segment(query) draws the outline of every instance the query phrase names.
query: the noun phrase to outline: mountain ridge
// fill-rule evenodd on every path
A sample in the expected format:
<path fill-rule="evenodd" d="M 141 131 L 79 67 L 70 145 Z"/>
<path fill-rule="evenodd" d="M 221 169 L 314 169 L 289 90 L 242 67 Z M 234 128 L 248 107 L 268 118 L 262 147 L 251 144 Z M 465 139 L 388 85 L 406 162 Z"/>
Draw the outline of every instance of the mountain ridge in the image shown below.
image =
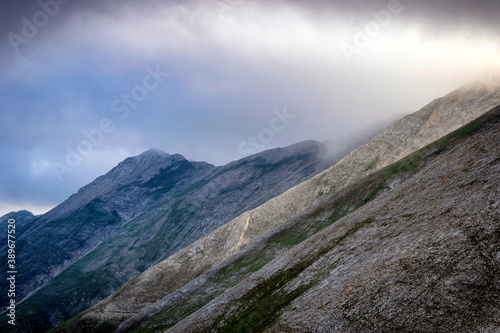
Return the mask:
<path fill-rule="evenodd" d="M 24 273 L 20 280 L 18 296 L 21 300 L 30 295 L 56 276 L 78 258 L 82 256 L 99 244 L 102 240 L 106 239 L 127 220 L 141 213 L 149 203 L 150 197 L 146 195 L 149 190 L 140 183 L 158 173 L 161 169 L 174 167 L 186 160 L 179 155 L 175 156 L 158 154 L 154 156 L 147 154 L 142 156 L 127 159 L 109 172 L 93 181 L 52 210 L 45 214 L 36 218 L 27 230 L 17 237 L 17 245 L 26 249 L 18 254 L 19 269 L 23 269 Z M 52 244 L 53 251 L 46 253 L 38 251 L 30 253 L 29 248 L 42 247 L 48 243 Z M 56 239 L 53 230 L 59 230 L 58 234 L 81 234 L 80 238 L 74 237 L 68 241 L 64 238 Z M 136 191 L 135 196 L 124 195 L 132 190 Z M 133 171 L 139 174 L 139 178 L 131 178 Z M 76 220 L 80 220 L 78 224 L 71 223 Z M 95 233 L 94 229 L 99 229 L 99 233 Z"/>
<path fill-rule="evenodd" d="M 480 86 L 467 86 L 459 89 L 427 105 L 419 111 L 403 118 L 369 141 L 357 148 L 331 168 L 294 187 L 253 210 L 244 213 L 225 225 L 128 282 L 119 292 L 107 298 L 99 304 L 79 315 L 76 321 L 100 323 L 118 324 L 129 318 L 133 314 L 167 296 L 193 279 L 236 253 L 244 247 L 295 215 L 322 200 L 326 195 L 338 192 L 358 180 L 397 161 L 401 158 L 461 127 L 500 104 L 500 90 L 490 91 Z"/>
<path fill-rule="evenodd" d="M 497 139 L 500 134 L 500 106 L 486 115 L 407 158 L 420 164 L 410 177 L 383 193 L 376 199 L 342 218 L 274 259 L 257 271 L 198 310 L 189 314 L 174 326 L 169 325 L 161 326 L 170 317 L 156 318 L 156 328 L 166 332 L 221 332 L 240 331 L 285 332 L 340 331 L 344 332 L 377 331 L 496 332 L 500 327 L 500 310 L 498 306 L 499 256 L 494 254 L 500 250 L 499 225 L 500 183 L 495 171 L 500 170 Z M 327 210 L 327 216 L 335 206 L 335 200 L 327 200 L 309 211 L 310 218 L 320 222 L 325 213 L 318 215 L 311 214 L 320 208 Z M 154 331 L 155 326 L 139 326 L 140 322 L 123 323 L 118 332 Z M 403 160 L 378 172 L 408 170 Z M 146 323 L 154 324 L 155 312 L 142 315 Z M 296 218 L 304 222 L 309 218 L 303 215 Z M 169 305 L 166 301 L 161 306 Z"/>
<path fill-rule="evenodd" d="M 327 168 L 342 156 L 329 156 L 326 149 L 321 143 L 309 141 L 288 147 L 280 148 L 250 156 L 221 167 L 216 167 L 205 162 L 190 162 L 180 155 L 173 155 L 152 150 L 136 157 L 128 158 L 104 176 L 97 179 L 70 198 L 69 202 L 53 211 L 34 227 L 23 238 L 27 246 L 23 252 L 26 257 L 30 254 L 29 246 L 42 247 L 49 243 L 53 248 L 71 241 L 76 252 L 53 251 L 48 256 L 44 251 L 22 259 L 25 265 L 39 257 L 38 261 L 24 268 L 26 281 L 19 284 L 30 290 L 36 289 L 19 306 L 19 312 L 28 314 L 20 320 L 40 330 L 46 330 L 75 315 L 118 289 L 128 280 L 167 256 L 179 250 L 223 224 L 240 212 L 257 206 L 294 185 Z M 38 267 L 37 262 L 52 260 L 51 256 L 63 263 L 55 261 L 55 270 Z M 30 270 L 38 274 L 31 285 L 28 279 Z M 147 169 L 138 175 L 133 171 L 142 165 Z M 57 235 L 72 234 L 71 238 L 53 238 Z"/>

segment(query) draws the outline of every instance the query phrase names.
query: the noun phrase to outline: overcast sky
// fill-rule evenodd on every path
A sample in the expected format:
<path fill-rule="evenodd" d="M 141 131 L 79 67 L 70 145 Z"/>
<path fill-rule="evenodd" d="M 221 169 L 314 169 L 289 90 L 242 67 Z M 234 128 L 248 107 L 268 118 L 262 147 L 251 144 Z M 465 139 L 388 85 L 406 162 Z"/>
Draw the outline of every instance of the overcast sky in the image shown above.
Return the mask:
<path fill-rule="evenodd" d="M 13 210 L 28 209 L 36 213 L 45 212 L 126 158 L 153 147 L 191 159 L 221 165 L 255 151 L 286 145 L 309 139 L 324 140 L 349 136 L 373 125 L 416 111 L 429 102 L 469 82 L 498 71 L 500 1 L 419 0 L 361 1 L 258 1 L 248 0 L 118 1 L 48 0 L 36 1 L 2 0 L 0 6 L 0 215 Z"/>

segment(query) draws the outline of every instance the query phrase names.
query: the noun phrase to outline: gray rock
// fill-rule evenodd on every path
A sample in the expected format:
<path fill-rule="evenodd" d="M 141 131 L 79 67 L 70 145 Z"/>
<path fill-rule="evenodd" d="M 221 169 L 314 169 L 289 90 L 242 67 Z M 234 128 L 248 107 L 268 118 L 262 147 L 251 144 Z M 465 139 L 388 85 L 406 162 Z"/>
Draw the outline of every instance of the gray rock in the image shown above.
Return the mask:
<path fill-rule="evenodd" d="M 252 242 L 301 212 L 323 200 L 328 195 L 333 195 L 378 170 L 399 160 L 475 119 L 500 104 L 500 90 L 490 91 L 481 86 L 471 85 L 461 88 L 431 103 L 419 111 L 407 116 L 356 149 L 334 166 L 309 180 L 298 185 L 258 207 L 243 213 L 230 222 L 146 271 L 129 282 L 121 290 L 85 312 L 74 320 L 94 326 L 104 322 L 114 326 L 138 313 L 143 309 L 167 296 L 196 277 L 230 257 Z"/>
<path fill-rule="evenodd" d="M 500 214 L 498 208 L 500 200 L 500 145 L 500 106 L 476 121 L 410 156 L 346 188 L 343 195 L 358 194 L 356 188 L 371 188 L 376 181 L 383 182 L 387 188 L 396 179 L 400 178 L 400 185 L 379 193 L 377 198 L 278 256 L 222 294 L 166 331 L 169 319 L 160 310 L 176 300 L 172 298 L 141 316 L 147 325 L 135 326 L 136 331 L 195 332 L 392 332 L 499 332 L 500 308 L 498 298 L 500 291 Z M 228 276 L 234 276 L 254 259 L 259 257 L 302 224 L 321 223 L 346 202 L 342 195 L 333 195 L 252 244 L 224 264 Z M 187 293 L 195 289 L 195 284 L 208 285 L 215 276 L 207 274 L 186 286 Z M 119 331 L 129 331 L 124 323 Z M 176 298 L 183 297 L 181 289 Z"/>
<path fill-rule="evenodd" d="M 190 162 L 180 155 L 172 155 L 156 150 L 150 150 L 138 156 L 126 159 L 110 172 L 84 187 L 55 209 L 37 219 L 17 242 L 23 250 L 19 255 L 20 268 L 18 300 L 25 298 L 18 310 L 20 323 L 33 323 L 31 328 L 17 328 L 38 331 L 45 330 L 61 323 L 101 300 L 118 289 L 131 278 L 209 233 L 248 209 L 252 209 L 293 186 L 323 171 L 345 155 L 330 156 L 323 145 L 314 141 L 308 141 L 284 148 L 278 148 L 245 158 L 219 168 L 204 162 Z M 7 285 L 2 282 L 1 286 L 4 291 Z"/>

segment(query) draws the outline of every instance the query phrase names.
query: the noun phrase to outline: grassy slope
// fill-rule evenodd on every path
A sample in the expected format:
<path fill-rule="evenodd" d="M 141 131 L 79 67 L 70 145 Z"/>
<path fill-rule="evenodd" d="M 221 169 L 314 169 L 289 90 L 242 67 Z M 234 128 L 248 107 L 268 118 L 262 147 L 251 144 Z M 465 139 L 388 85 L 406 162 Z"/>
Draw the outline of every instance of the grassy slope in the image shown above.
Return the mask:
<path fill-rule="evenodd" d="M 190 230 L 178 230 L 183 228 L 183 221 L 193 220 L 189 210 L 182 206 L 183 200 L 211 182 L 246 167 L 254 169 L 252 177 L 245 177 L 235 186 L 224 188 L 219 193 L 219 199 L 210 206 L 206 203 L 203 207 L 205 211 L 215 210 L 226 201 L 235 201 L 230 198 L 239 196 L 237 208 L 232 210 L 231 214 L 219 213 L 221 221 L 226 222 L 239 215 L 246 210 L 254 208 L 287 188 L 290 179 L 283 179 L 277 184 L 275 189 L 262 196 L 257 192 L 263 190 L 257 185 L 264 176 L 278 173 L 287 174 L 281 170 L 293 167 L 291 179 L 296 182 L 295 178 L 300 177 L 306 179 L 317 172 L 313 166 L 319 163 L 318 159 L 323 159 L 319 144 L 314 144 L 313 148 L 307 152 L 284 158 L 275 162 L 269 162 L 264 158 L 255 158 L 251 161 L 235 162 L 207 179 L 199 182 L 190 187 L 171 204 L 168 210 L 158 206 L 158 211 L 147 212 L 128 223 L 122 228 L 124 234 L 133 236 L 143 232 L 141 230 L 150 230 L 149 236 L 143 234 L 138 245 L 135 237 L 114 238 L 102 243 L 98 247 L 58 276 L 41 291 L 33 296 L 21 309 L 29 309 L 34 321 L 44 308 L 57 308 L 57 304 L 70 303 L 68 307 L 60 307 L 60 318 L 67 318 L 82 311 L 90 305 L 90 301 L 102 299 L 115 291 L 132 277 L 145 270 L 149 266 L 180 248 L 169 248 L 166 235 L 172 239 L 184 237 L 184 234 L 190 234 Z M 134 250 L 141 255 L 139 259 L 127 257 L 129 253 L 123 249 Z M 257 194 L 251 193 L 244 196 L 240 196 L 242 188 L 253 188 Z M 50 327 L 49 318 L 44 318 L 45 327 Z M 344 152 L 332 158 L 339 159 L 344 156 Z M 109 281 L 113 275 L 112 285 L 101 281 Z M 159 183 L 163 183 L 163 179 L 154 179 Z M 88 326 L 99 326 L 91 322 Z M 149 184 L 154 188 L 159 184 Z M 202 214 L 198 210 L 191 213 Z M 57 291 L 71 291 L 65 293 Z M 101 265 L 107 261 L 107 265 Z M 105 323 L 105 327 L 111 326 Z M 71 327 L 68 331 L 74 331 Z"/>
<path fill-rule="evenodd" d="M 137 321 L 128 328 L 131 332 L 153 332 L 160 331 L 172 326 L 190 314 L 196 311 L 228 289 L 234 286 L 284 252 L 372 200 L 383 191 L 388 189 L 392 181 L 401 181 L 415 173 L 425 164 L 427 159 L 439 153 L 455 140 L 473 133 L 498 117 L 498 108 L 467 125 L 431 144 L 402 160 L 381 170 L 335 195 L 325 198 L 323 202 L 275 230 L 245 251 L 224 262 L 207 273 L 201 280 L 205 280 L 201 286 L 190 289 L 183 298 L 176 295 L 170 296 L 171 305 L 151 310 L 152 319 L 145 318 Z M 253 331 L 270 320 L 276 310 L 286 305 L 303 291 L 315 284 L 312 280 L 309 285 L 288 294 L 281 291 L 276 293 L 284 283 L 291 280 L 314 262 L 324 253 L 329 251 L 347 237 L 371 221 L 367 220 L 348 231 L 327 248 L 323 249 L 310 258 L 306 258 L 283 274 L 279 275 L 268 281 L 251 296 L 251 306 L 225 327 L 225 331 Z"/>

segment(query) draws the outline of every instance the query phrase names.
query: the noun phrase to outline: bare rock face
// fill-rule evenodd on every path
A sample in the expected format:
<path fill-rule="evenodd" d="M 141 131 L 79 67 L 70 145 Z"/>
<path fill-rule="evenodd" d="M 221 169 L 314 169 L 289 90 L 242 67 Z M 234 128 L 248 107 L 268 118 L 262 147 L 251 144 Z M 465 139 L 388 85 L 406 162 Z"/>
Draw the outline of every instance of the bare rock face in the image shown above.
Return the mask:
<path fill-rule="evenodd" d="M 410 156 L 346 188 L 343 195 L 356 194 L 356 187 L 371 190 L 374 181 L 384 182 L 386 187 L 375 199 L 306 239 L 296 246 L 279 255 L 252 274 L 239 281 L 231 288 L 173 326 L 167 321 L 175 316 L 175 310 L 167 313 L 161 311 L 177 300 L 171 298 L 143 313 L 140 321 L 124 323 L 119 331 L 129 331 L 202 332 L 395 332 L 498 332 L 500 328 L 500 179 L 500 145 L 500 106 L 476 121 Z M 334 195 L 292 219 L 248 247 L 219 267 L 229 281 L 262 255 L 281 239 L 281 243 L 303 224 L 311 226 L 333 216 L 345 200 L 341 195 Z M 188 284 L 183 292 L 194 290 L 196 284 L 215 286 L 215 276 L 207 274 Z"/>
<path fill-rule="evenodd" d="M 405 117 L 372 139 L 356 149 L 334 166 L 320 174 L 298 185 L 258 207 L 243 213 L 230 222 L 146 271 L 129 282 L 119 291 L 79 316 L 75 321 L 88 328 L 105 323 L 113 327 L 139 313 L 141 310 L 167 296 L 196 277 L 222 262 L 239 251 L 244 247 L 296 215 L 321 201 L 327 196 L 340 192 L 348 186 L 414 152 L 475 119 L 500 104 L 500 90 L 490 91 L 481 86 L 470 85 L 459 89 L 431 103 L 419 111 Z M 396 178 L 394 185 L 399 182 Z"/>

